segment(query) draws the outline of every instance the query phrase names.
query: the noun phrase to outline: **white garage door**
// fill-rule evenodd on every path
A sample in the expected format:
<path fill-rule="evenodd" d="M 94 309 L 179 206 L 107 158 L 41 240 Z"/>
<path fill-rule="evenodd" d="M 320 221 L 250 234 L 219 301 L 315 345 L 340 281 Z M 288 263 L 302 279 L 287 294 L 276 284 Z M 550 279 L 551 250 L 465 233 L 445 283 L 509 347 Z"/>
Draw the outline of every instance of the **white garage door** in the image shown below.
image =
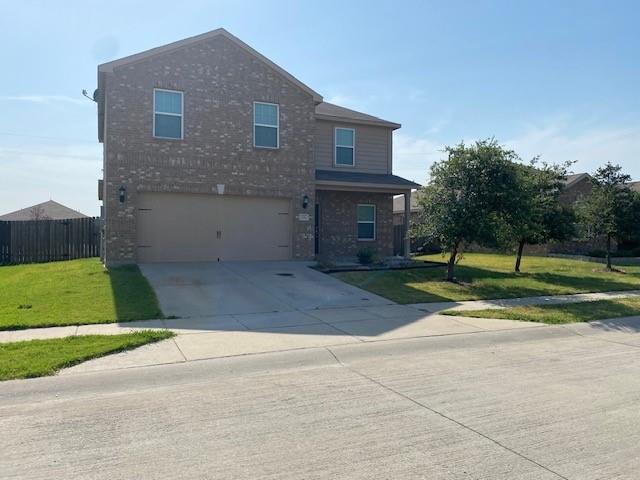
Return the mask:
<path fill-rule="evenodd" d="M 246 260 L 286 260 L 291 258 L 291 234 L 290 201 L 286 199 L 170 193 L 144 193 L 139 196 L 137 216 L 137 250 L 139 263 L 156 262 Z"/>

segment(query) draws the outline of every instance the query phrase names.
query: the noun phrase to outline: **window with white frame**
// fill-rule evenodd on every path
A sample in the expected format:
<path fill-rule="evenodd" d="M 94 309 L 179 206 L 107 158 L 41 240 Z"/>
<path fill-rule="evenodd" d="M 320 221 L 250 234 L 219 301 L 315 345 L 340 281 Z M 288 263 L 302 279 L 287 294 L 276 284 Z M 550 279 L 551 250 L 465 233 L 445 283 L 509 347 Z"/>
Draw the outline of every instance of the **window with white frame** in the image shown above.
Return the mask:
<path fill-rule="evenodd" d="M 354 166 L 355 160 L 355 130 L 347 128 L 335 128 L 335 164 L 339 166 Z"/>
<path fill-rule="evenodd" d="M 367 204 L 357 205 L 357 230 L 358 240 L 375 240 L 376 224 L 376 209 L 375 205 Z"/>
<path fill-rule="evenodd" d="M 154 137 L 172 139 L 183 139 L 183 92 L 161 89 L 154 89 L 154 110 L 153 133 Z"/>
<path fill-rule="evenodd" d="M 279 149 L 279 105 L 275 104 L 259 102 L 254 102 L 254 147 Z"/>

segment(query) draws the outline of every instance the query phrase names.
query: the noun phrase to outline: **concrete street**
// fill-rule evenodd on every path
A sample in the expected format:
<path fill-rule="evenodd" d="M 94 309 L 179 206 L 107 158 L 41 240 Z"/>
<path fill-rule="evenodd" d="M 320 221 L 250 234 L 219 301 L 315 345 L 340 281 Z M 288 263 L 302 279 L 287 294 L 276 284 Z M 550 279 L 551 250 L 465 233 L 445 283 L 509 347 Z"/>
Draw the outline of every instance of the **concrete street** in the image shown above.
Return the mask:
<path fill-rule="evenodd" d="M 636 479 L 640 470 L 640 408 L 640 324 L 632 319 L 598 325 L 527 328 L 414 338 L 398 338 L 154 366 L 97 371 L 0 384 L 0 470 L 3 479 L 129 479 L 133 478 L 238 479 L 256 478 L 355 479 Z"/>

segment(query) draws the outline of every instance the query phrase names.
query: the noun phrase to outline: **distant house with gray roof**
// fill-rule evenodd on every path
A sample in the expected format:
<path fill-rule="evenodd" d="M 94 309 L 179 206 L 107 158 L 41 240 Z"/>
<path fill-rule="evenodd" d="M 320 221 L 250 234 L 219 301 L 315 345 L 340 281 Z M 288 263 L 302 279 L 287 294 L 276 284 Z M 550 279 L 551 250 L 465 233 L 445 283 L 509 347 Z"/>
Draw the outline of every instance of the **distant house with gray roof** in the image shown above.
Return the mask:
<path fill-rule="evenodd" d="M 0 216 L 0 221 L 19 221 L 42 220 L 59 220 L 81 218 L 85 218 L 88 216 L 55 201 L 50 200 L 45 202 L 41 203 L 15 211 Z"/>

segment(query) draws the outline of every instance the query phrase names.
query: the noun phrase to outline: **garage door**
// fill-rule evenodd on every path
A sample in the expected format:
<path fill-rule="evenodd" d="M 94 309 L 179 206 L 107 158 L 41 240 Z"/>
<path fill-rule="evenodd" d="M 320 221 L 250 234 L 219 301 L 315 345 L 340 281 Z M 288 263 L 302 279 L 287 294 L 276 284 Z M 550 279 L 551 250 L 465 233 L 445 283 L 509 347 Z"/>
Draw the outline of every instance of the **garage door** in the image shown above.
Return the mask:
<path fill-rule="evenodd" d="M 291 219 L 289 213 L 290 203 L 288 199 L 185 194 L 175 193 L 144 193 L 139 196 L 137 216 L 137 249 L 139 262 L 219 261 L 228 260 L 285 260 L 291 258 Z"/>

